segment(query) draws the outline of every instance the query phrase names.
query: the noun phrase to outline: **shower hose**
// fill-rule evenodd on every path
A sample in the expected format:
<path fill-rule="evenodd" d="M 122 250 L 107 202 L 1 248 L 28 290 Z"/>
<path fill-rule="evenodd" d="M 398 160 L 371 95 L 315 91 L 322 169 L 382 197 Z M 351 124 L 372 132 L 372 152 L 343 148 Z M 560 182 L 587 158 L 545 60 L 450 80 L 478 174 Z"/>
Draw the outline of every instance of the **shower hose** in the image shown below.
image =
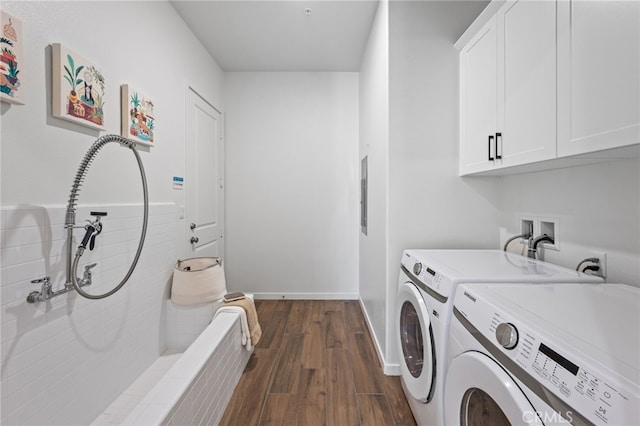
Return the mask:
<path fill-rule="evenodd" d="M 147 229 L 148 217 L 148 191 L 146 177 L 141 159 L 133 141 L 127 139 L 117 135 L 106 135 L 97 139 L 84 156 L 82 161 L 78 169 L 72 186 L 67 209 L 67 214 L 66 225 L 72 227 L 75 223 L 75 210 L 81 185 L 85 177 L 88 168 L 100 149 L 110 142 L 116 142 L 126 147 L 131 149 L 136 159 L 139 169 L 142 182 L 144 204 L 143 220 L 142 229 L 136 253 L 132 262 L 126 274 L 119 284 L 109 291 L 102 294 L 91 294 L 84 291 L 78 283 L 77 274 L 77 270 L 80 258 L 84 252 L 84 248 L 80 246 L 76 251 L 71 268 L 71 275 L 70 279 L 76 291 L 82 296 L 89 299 L 100 299 L 108 297 L 120 290 L 128 280 L 132 274 L 138 262 L 143 247 Z"/>

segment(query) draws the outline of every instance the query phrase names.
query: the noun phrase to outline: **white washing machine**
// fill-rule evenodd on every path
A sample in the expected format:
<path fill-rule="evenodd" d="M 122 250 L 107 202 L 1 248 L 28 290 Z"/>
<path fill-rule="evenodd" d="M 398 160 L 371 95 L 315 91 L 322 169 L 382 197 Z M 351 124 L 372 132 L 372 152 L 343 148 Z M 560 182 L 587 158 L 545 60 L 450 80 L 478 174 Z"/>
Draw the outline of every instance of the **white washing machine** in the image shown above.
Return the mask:
<path fill-rule="evenodd" d="M 468 282 L 586 282 L 601 283 L 602 279 L 545 262 L 498 250 L 406 250 L 402 256 L 395 315 L 396 341 L 400 360 L 401 382 L 415 419 L 419 425 L 443 425 L 443 392 L 446 370 L 448 330 L 453 306 L 453 295 L 458 284 Z"/>
<path fill-rule="evenodd" d="M 640 297 L 640 288 L 617 284 L 591 285 L 570 284 L 556 285 L 465 284 L 458 287 L 455 298 L 454 316 L 450 331 L 450 362 L 445 385 L 445 420 L 447 425 L 507 424 L 635 425 L 640 424 Z"/>

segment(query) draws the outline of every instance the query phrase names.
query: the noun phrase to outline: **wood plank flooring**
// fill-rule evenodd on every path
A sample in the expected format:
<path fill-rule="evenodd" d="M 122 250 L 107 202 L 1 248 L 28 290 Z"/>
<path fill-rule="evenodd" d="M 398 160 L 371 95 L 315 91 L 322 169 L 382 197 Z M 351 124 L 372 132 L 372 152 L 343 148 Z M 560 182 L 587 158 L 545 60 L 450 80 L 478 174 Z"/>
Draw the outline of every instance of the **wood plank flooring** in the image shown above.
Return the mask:
<path fill-rule="evenodd" d="M 221 421 L 221 425 L 324 425 L 335 426 L 416 425 L 401 387 L 399 377 L 384 376 L 358 301 L 329 301 L 255 300 L 263 335 L 253 353 Z"/>

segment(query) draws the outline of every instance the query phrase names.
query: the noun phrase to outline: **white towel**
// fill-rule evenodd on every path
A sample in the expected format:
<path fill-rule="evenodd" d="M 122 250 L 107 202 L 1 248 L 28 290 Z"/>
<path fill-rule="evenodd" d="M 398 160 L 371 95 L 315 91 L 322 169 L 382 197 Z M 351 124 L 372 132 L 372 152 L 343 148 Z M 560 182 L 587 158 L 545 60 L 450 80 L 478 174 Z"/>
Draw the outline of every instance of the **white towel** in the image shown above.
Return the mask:
<path fill-rule="evenodd" d="M 245 346 L 248 351 L 251 351 L 253 348 L 251 340 L 250 335 L 246 312 L 244 308 L 237 306 L 222 306 L 217 309 L 215 313 L 214 318 L 220 313 L 237 313 L 240 315 L 241 323 L 241 343 Z"/>

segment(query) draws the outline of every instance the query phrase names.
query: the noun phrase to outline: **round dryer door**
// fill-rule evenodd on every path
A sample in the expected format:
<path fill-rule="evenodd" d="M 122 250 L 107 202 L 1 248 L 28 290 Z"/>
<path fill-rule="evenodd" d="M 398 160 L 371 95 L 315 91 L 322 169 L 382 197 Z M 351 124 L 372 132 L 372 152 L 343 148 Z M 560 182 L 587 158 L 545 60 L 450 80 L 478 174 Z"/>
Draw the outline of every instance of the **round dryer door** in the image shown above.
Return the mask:
<path fill-rule="evenodd" d="M 497 426 L 521 424 L 532 424 L 539 425 L 543 424 L 536 411 L 520 388 L 505 370 L 491 358 L 484 354 L 473 351 L 462 353 L 452 360 L 447 371 L 444 400 L 444 418 L 447 425 L 469 426 L 483 424 Z"/>
<path fill-rule="evenodd" d="M 430 325 L 430 321 L 426 305 L 420 292 L 414 284 L 408 282 L 401 285 L 398 291 L 396 301 L 396 323 L 398 327 L 398 351 L 400 358 L 401 375 L 407 389 L 413 398 L 422 402 L 428 402 L 431 397 L 434 382 L 435 366 L 432 331 Z"/>

